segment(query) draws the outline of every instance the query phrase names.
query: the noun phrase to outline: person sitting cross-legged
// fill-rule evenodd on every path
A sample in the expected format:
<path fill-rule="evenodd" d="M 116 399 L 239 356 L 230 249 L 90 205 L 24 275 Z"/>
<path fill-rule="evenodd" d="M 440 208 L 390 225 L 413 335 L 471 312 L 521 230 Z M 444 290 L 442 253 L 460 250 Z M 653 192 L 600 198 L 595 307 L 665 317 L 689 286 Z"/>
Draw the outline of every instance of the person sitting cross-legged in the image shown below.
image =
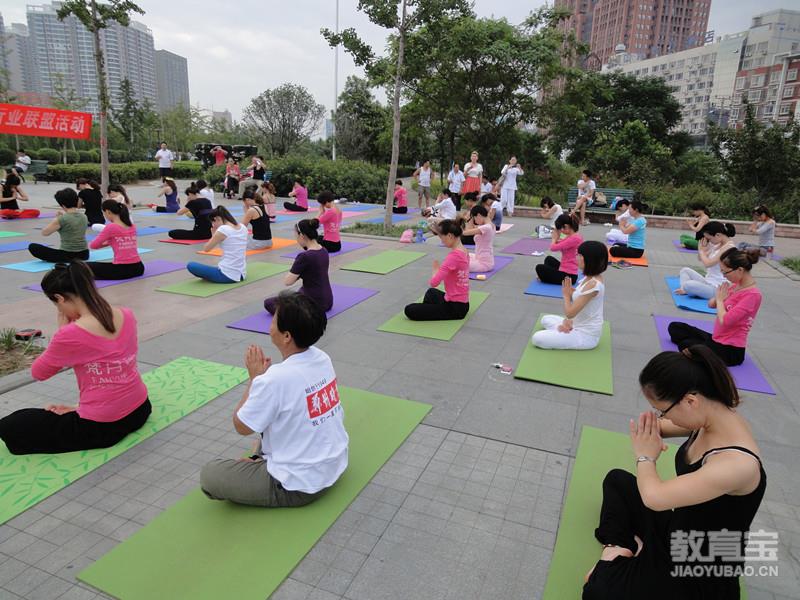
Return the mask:
<path fill-rule="evenodd" d="M 276 311 L 270 327 L 270 338 L 284 360 L 274 366 L 258 346 L 249 346 L 244 360 L 251 379 L 246 391 L 234 410 L 233 423 L 236 432 L 245 437 L 257 433 L 261 438 L 258 450 L 252 457 L 240 459 L 216 459 L 206 464 L 201 471 L 201 489 L 209 498 L 262 507 L 298 507 L 311 503 L 335 483 L 347 467 L 349 438 L 344 426 L 344 416 L 338 392 L 336 374 L 328 354 L 314 346 L 324 333 L 327 323 L 326 315 L 313 300 L 299 293 L 283 293 L 276 298 Z"/>

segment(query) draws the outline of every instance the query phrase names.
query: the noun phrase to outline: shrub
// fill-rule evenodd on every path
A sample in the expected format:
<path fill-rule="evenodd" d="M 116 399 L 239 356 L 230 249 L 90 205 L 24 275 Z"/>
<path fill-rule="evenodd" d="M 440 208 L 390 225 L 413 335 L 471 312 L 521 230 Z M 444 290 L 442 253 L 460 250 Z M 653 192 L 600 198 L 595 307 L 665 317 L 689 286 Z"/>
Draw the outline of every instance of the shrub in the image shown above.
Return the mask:
<path fill-rule="evenodd" d="M 44 147 L 36 150 L 36 152 L 32 151 L 30 155 L 32 159 L 42 160 L 46 160 L 50 164 L 55 164 L 61 161 L 61 154 L 58 150 L 51 148 Z"/>
<path fill-rule="evenodd" d="M 80 150 L 82 151 L 78 151 L 79 158 L 78 161 L 80 163 L 86 163 L 99 162 L 99 156 L 95 159 L 94 151 Z"/>
<path fill-rule="evenodd" d="M 141 180 L 151 180 L 159 178 L 158 164 L 154 161 L 140 161 L 136 162 L 111 164 L 109 168 L 110 179 L 112 183 L 129 183 Z M 72 182 L 79 178 L 85 178 L 100 181 L 100 165 L 96 163 L 81 163 L 70 165 L 57 164 L 49 166 L 48 171 L 51 178 L 56 181 Z M 181 163 L 175 163 L 175 176 L 181 178 L 194 179 L 199 178 L 202 172 L 200 164 L 189 161 Z"/>
<path fill-rule="evenodd" d="M 0 147 L 0 167 L 3 167 L 14 164 L 16 159 L 16 152 L 10 148 Z"/>
<path fill-rule="evenodd" d="M 119 150 L 109 149 L 108 151 L 109 163 L 124 163 L 130 161 L 130 156 L 128 150 Z"/>
<path fill-rule="evenodd" d="M 203 174 L 202 165 L 199 161 L 177 161 L 173 163 L 173 177 L 177 179 L 188 179 L 195 180 L 201 178 Z M 158 166 L 155 162 L 151 164 Z"/>
<path fill-rule="evenodd" d="M 65 154 L 67 159 L 67 164 L 76 164 L 81 161 L 79 161 L 79 155 L 78 151 L 72 150 L 67 150 Z"/>

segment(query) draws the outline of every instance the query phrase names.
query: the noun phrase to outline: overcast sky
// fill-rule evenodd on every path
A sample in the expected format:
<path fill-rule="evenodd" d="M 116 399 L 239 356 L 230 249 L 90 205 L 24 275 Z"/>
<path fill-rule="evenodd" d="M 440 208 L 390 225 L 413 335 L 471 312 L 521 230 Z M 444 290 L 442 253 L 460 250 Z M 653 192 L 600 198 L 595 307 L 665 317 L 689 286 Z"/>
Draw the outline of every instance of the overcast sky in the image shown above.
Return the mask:
<path fill-rule="evenodd" d="M 306 86 L 319 102 L 331 109 L 334 96 L 333 53 L 319 33 L 321 27 L 334 28 L 335 0 L 281 0 L 269 2 L 253 0 L 236 0 L 230 4 L 209 0 L 139 0 L 138 5 L 145 10 L 145 15 L 135 17 L 153 30 L 156 48 L 172 51 L 188 58 L 191 103 L 206 108 L 229 109 L 237 120 L 250 99 L 264 90 L 289 82 Z M 718 35 L 747 29 L 753 14 L 781 7 L 790 8 L 793 0 L 713 0 L 709 26 Z M 357 0 L 340 0 L 340 28 L 354 27 L 377 51 L 384 51 L 386 31 L 372 25 L 356 8 Z M 475 0 L 475 11 L 480 16 L 503 16 L 513 23 L 521 22 L 530 10 L 545 3 L 539 0 Z M 0 10 L 6 24 L 13 22 L 26 23 L 25 4 L 22 0 L 0 0 Z M 349 74 L 361 74 L 348 56 L 340 49 L 339 68 L 339 90 Z"/>

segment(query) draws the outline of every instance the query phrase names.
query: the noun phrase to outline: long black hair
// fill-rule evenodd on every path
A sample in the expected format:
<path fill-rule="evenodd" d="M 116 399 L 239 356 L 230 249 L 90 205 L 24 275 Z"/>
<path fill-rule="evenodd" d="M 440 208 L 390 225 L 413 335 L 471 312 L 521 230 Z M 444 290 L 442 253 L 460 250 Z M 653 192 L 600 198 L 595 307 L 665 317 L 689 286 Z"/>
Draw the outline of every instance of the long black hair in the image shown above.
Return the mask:
<path fill-rule="evenodd" d="M 585 276 L 596 276 L 601 274 L 607 270 L 608 262 L 608 250 L 606 245 L 598 241 L 585 241 L 580 244 L 577 251 L 584 259 L 584 266 L 583 271 Z"/>
<path fill-rule="evenodd" d="M 13 193 L 13 188 L 21 184 L 21 180 L 18 175 L 13 173 L 9 173 L 6 177 L 3 185 L 3 189 L 2 193 L 3 197 L 10 198 Z"/>
<path fill-rule="evenodd" d="M 723 223 L 719 221 L 710 221 L 701 229 L 701 233 L 710 235 L 723 234 L 729 237 L 734 237 L 736 234 L 736 229 L 731 223 Z"/>
<path fill-rule="evenodd" d="M 59 190 L 54 194 L 54 198 L 59 205 L 66 209 L 78 207 L 79 198 L 77 192 L 71 188 L 64 188 Z"/>
<path fill-rule="evenodd" d="M 760 256 L 760 248 L 749 248 L 746 250 L 740 250 L 736 248 L 730 248 L 720 255 L 720 262 L 730 269 L 736 269 L 741 268 L 749 272 L 758 261 Z"/>
<path fill-rule="evenodd" d="M 115 333 L 115 330 L 112 307 L 99 293 L 96 288 L 92 272 L 82 261 L 75 261 L 68 263 L 57 263 L 54 268 L 45 275 L 41 282 L 42 289 L 46 296 L 53 302 L 57 302 L 57 296 L 77 298 L 83 301 L 91 313 L 109 333 Z"/>
<path fill-rule="evenodd" d="M 127 226 L 131 228 L 132 224 L 129 211 L 126 205 L 110 199 L 102 202 L 101 207 L 103 211 L 107 211 L 119 216 L 121 221 Z"/>
<path fill-rule="evenodd" d="M 208 218 L 211 222 L 216 218 L 220 218 L 224 223 L 228 223 L 235 226 L 238 225 L 238 222 L 232 214 L 228 210 L 225 206 L 219 205 L 208 213 Z"/>
<path fill-rule="evenodd" d="M 463 228 L 457 221 L 449 219 L 445 219 L 436 224 L 436 233 L 439 235 L 452 235 L 459 239 L 463 232 Z"/>
<path fill-rule="evenodd" d="M 569 225 L 575 233 L 579 230 L 580 224 L 578 219 L 575 215 L 571 215 L 566 213 L 563 213 L 557 217 L 554 224 L 554 228 L 557 230 L 561 230 L 564 226 Z"/>
<path fill-rule="evenodd" d="M 318 229 L 320 224 L 318 219 L 314 218 L 312 219 L 301 219 L 295 226 L 295 230 L 306 237 L 310 240 L 315 240 L 319 238 Z"/>

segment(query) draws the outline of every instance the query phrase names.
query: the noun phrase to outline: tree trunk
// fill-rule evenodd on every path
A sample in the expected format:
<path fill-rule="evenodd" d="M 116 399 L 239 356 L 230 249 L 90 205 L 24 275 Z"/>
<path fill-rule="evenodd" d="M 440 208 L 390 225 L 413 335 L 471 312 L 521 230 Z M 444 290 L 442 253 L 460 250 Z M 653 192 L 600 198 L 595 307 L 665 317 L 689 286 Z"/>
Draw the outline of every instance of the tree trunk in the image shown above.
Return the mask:
<path fill-rule="evenodd" d="M 105 194 L 110 183 L 109 172 L 108 145 L 108 132 L 107 115 L 109 107 L 109 103 L 103 53 L 100 41 L 100 30 L 96 25 L 98 18 L 96 1 L 92 0 L 91 4 L 92 16 L 92 22 L 95 24 L 93 34 L 95 60 L 97 73 L 100 110 L 99 118 L 100 124 L 100 150 L 101 172 L 101 190 Z"/>
<path fill-rule="evenodd" d="M 67 146 L 68 142 L 66 138 L 63 141 L 63 150 L 62 154 L 63 160 L 63 164 L 67 165 Z"/>
<path fill-rule="evenodd" d="M 399 155 L 399 145 L 401 118 L 400 111 L 400 98 L 406 30 L 406 0 L 402 0 L 401 19 L 398 43 L 398 55 L 394 88 L 392 149 L 386 196 L 386 209 L 384 225 L 385 233 L 388 233 L 392 225 L 394 187 L 396 178 Z"/>

